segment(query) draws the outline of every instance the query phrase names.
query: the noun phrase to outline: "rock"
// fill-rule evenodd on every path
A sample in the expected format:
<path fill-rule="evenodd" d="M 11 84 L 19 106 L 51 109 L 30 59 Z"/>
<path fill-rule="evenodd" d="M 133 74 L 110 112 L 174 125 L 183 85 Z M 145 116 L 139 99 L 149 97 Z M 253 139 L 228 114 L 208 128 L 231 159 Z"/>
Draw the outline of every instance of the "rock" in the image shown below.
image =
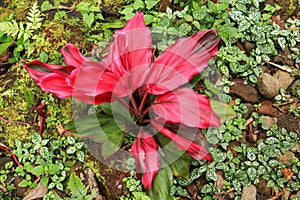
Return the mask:
<path fill-rule="evenodd" d="M 282 192 L 283 190 L 283 192 L 281 196 L 281 200 L 289 200 L 290 195 L 291 193 L 288 189 L 284 188 L 283 188 Z"/>
<path fill-rule="evenodd" d="M 249 55 L 255 47 L 256 45 L 247 41 L 245 42 L 244 43 L 244 48 L 247 54 Z"/>
<path fill-rule="evenodd" d="M 280 159 L 280 161 L 288 167 L 291 166 L 291 162 L 290 161 L 295 155 L 293 152 L 289 151 L 288 151 L 284 153 Z"/>
<path fill-rule="evenodd" d="M 280 87 L 279 82 L 278 80 L 269 74 L 267 73 L 262 73 L 258 79 L 257 88 L 259 91 L 265 98 L 270 99 L 275 97 L 279 92 Z"/>
<path fill-rule="evenodd" d="M 277 123 L 277 118 L 275 118 L 268 116 L 263 116 L 263 124 L 268 127 L 270 128 L 275 124 Z"/>
<path fill-rule="evenodd" d="M 242 193 L 241 199 L 244 200 L 256 200 L 256 195 L 257 191 L 255 186 L 253 185 L 249 185 L 251 186 L 244 187 Z"/>
<path fill-rule="evenodd" d="M 265 100 L 261 102 L 261 106 L 259 110 L 258 109 L 258 113 L 262 115 L 275 116 L 278 111 L 274 106 L 273 108 L 273 105 L 271 101 L 269 100 Z"/>
<path fill-rule="evenodd" d="M 231 87 L 230 92 L 230 93 L 235 95 L 237 96 L 246 102 L 251 103 L 257 103 L 259 102 L 258 97 L 258 93 L 256 89 L 253 86 L 249 85 L 245 85 L 243 80 L 241 79 L 234 79 L 233 81 L 235 84 Z"/>
<path fill-rule="evenodd" d="M 279 82 L 279 87 L 282 88 L 287 89 L 291 84 L 294 80 L 295 78 L 290 75 L 290 73 L 280 70 L 279 70 L 272 76 L 275 77 Z"/>
<path fill-rule="evenodd" d="M 239 42 L 237 42 L 236 45 L 241 51 L 245 51 L 243 45 Z"/>
<path fill-rule="evenodd" d="M 261 177 L 259 179 L 259 183 L 257 185 L 257 193 L 265 197 L 268 197 L 272 194 L 272 189 L 271 187 L 267 187 L 267 182 L 269 182 Z M 265 199 L 267 198 L 263 198 Z"/>

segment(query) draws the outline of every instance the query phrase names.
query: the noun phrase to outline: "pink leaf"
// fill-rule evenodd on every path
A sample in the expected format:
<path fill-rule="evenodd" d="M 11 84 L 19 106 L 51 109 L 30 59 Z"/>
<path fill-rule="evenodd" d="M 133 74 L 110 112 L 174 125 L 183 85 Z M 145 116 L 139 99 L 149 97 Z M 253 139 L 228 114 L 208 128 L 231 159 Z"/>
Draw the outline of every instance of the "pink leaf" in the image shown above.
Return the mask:
<path fill-rule="evenodd" d="M 188 127 L 183 126 L 181 130 L 179 128 L 177 134 L 172 131 L 164 126 L 158 121 L 160 120 L 152 120 L 151 122 L 154 127 L 161 133 L 170 139 L 177 145 L 178 149 L 186 151 L 190 156 L 197 160 L 207 160 L 211 162 L 213 161 L 213 159 L 208 150 L 201 145 L 191 140 L 195 139 L 195 141 L 198 137 L 198 133 L 199 135 L 200 133 L 198 129 L 192 129 Z M 190 137 L 192 138 L 187 138 L 185 137 Z M 198 141 L 200 142 L 198 143 L 202 142 L 204 141 Z"/>
<path fill-rule="evenodd" d="M 63 54 L 65 62 L 68 65 L 74 66 L 75 68 L 79 68 L 81 67 L 83 62 L 86 61 L 90 61 L 89 59 L 83 56 L 75 46 L 76 45 L 71 44 L 67 44 L 61 49 L 61 53 Z"/>
<path fill-rule="evenodd" d="M 42 90 L 46 92 L 50 92 L 56 95 L 57 97 L 62 98 L 66 98 L 72 96 L 72 92 L 73 90 L 67 83 L 65 78 L 59 75 L 54 73 L 49 73 L 51 74 L 46 75 L 41 79 L 40 80 L 38 84 L 41 88 Z"/>
<path fill-rule="evenodd" d="M 154 62 L 153 66 L 154 68 L 151 76 L 147 83 L 158 83 L 153 85 L 150 89 L 150 93 L 155 94 L 160 94 L 164 93 L 163 88 L 167 87 L 170 91 L 191 80 L 193 76 L 200 73 L 207 65 L 209 60 L 217 54 L 218 50 L 218 43 L 220 40 L 217 35 L 216 31 L 210 30 L 207 31 L 199 32 L 192 36 L 193 37 L 183 38 L 179 40 L 174 44 L 168 47 Z"/>
<path fill-rule="evenodd" d="M 155 176 L 160 168 L 160 160 L 159 162 L 160 157 L 157 151 L 158 146 L 156 142 L 152 136 L 149 133 L 142 131 L 138 133 L 137 140 L 133 143 L 131 148 L 131 152 L 136 162 L 136 165 L 137 173 L 143 172 L 142 179 L 142 183 L 147 189 L 152 187 L 152 183 Z"/>
<path fill-rule="evenodd" d="M 152 56 L 151 46 L 152 42 L 151 33 L 148 27 L 144 24 L 143 13 L 137 12 L 135 16 L 130 20 L 129 20 L 124 28 L 115 32 L 114 41 L 110 46 L 110 51 L 108 55 L 103 59 L 103 63 L 106 65 L 108 70 L 112 72 L 116 80 L 118 80 L 126 73 L 131 73 L 131 70 L 137 67 L 143 67 L 146 65 L 150 67 Z"/>
<path fill-rule="evenodd" d="M 211 108 L 209 100 L 205 95 L 201 95 L 194 93 L 193 89 L 187 88 L 181 88 L 176 91 L 167 93 L 159 96 L 157 98 L 152 106 L 152 108 L 157 115 L 162 118 L 170 122 L 175 123 L 182 123 L 188 126 L 200 128 L 206 128 L 210 126 L 219 127 L 220 123 L 220 119 L 214 112 Z"/>

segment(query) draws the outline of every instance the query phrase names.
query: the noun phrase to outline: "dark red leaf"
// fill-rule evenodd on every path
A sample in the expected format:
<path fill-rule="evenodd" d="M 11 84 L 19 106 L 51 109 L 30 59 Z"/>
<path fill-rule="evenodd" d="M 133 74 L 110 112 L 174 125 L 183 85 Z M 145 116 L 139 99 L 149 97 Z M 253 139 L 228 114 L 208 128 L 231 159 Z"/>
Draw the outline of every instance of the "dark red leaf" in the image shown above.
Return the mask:
<path fill-rule="evenodd" d="M 177 145 L 178 149 L 186 151 L 190 156 L 197 160 L 207 160 L 211 162 L 213 161 L 213 159 L 208 150 L 201 145 L 195 142 L 184 137 L 177 133 L 177 134 L 172 131 L 164 126 L 158 121 L 156 120 L 152 120 L 152 125 L 161 133 L 170 139 Z M 196 137 L 195 133 L 199 133 L 197 129 L 194 129 L 190 135 L 194 135 Z M 181 134 L 181 135 L 185 134 L 189 134 L 186 132 L 182 133 Z"/>
<path fill-rule="evenodd" d="M 188 126 L 200 128 L 206 128 L 210 126 L 219 127 L 220 123 L 220 119 L 214 112 L 211 108 L 209 100 L 205 95 L 201 95 L 197 94 L 190 88 L 181 88 L 176 91 L 171 92 L 158 96 L 154 103 L 152 107 L 155 113 L 160 117 L 170 122 L 175 123 L 182 123 Z"/>
<path fill-rule="evenodd" d="M 181 85 L 186 83 L 191 80 L 193 76 L 202 72 L 207 65 L 209 60 L 217 54 L 218 50 L 218 43 L 220 40 L 218 36 L 216 31 L 212 30 L 207 31 L 199 32 L 192 36 L 193 37 L 183 38 L 179 40 L 174 44 L 170 46 L 154 61 L 153 68 L 150 72 L 151 76 L 148 81 L 146 81 L 147 84 L 154 83 L 150 88 L 150 93 L 155 94 L 161 94 L 167 91 L 169 91 L 179 87 Z"/>
<path fill-rule="evenodd" d="M 142 178 L 142 184 L 143 184 L 145 188 L 150 188 L 152 187 L 152 183 L 155 176 L 158 172 L 160 168 L 160 157 L 157 151 L 158 146 L 156 142 L 152 136 L 149 133 L 142 131 L 138 133 L 137 140 L 133 143 L 131 148 L 131 152 L 136 162 L 136 165 L 137 173 L 143 173 Z"/>

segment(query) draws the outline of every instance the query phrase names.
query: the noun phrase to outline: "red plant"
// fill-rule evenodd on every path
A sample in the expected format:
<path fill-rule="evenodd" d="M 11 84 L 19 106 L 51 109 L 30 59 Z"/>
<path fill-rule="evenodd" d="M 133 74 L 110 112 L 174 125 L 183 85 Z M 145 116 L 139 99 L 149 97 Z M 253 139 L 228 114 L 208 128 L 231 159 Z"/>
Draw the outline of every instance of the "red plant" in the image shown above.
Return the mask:
<path fill-rule="evenodd" d="M 116 31 L 114 39 L 110 46 L 110 53 L 100 62 L 95 62 L 81 55 L 74 45 L 68 44 L 61 50 L 67 66 L 59 66 L 45 63 L 35 60 L 25 66 L 30 75 L 42 89 L 43 91 L 50 92 L 61 98 L 73 96 L 82 101 L 91 104 L 111 103 L 117 101 L 126 107 L 134 118 L 135 129 L 130 131 L 135 133 L 137 137 L 136 141 L 132 144 L 131 151 L 136 162 L 137 173 L 142 173 L 142 182 L 145 188 L 151 188 L 153 179 L 160 169 L 160 160 L 161 156 L 158 151 L 161 146 L 155 134 L 159 133 L 170 139 L 176 144 L 178 149 L 186 151 L 193 159 L 213 161 L 209 152 L 201 143 L 203 139 L 200 129 L 212 126 L 217 128 L 220 124 L 219 118 L 210 107 L 209 99 L 204 95 L 197 94 L 190 88 L 185 87 L 193 76 L 200 73 L 207 65 L 209 60 L 217 54 L 219 38 L 214 30 L 199 32 L 190 37 L 180 39 L 168 48 L 154 60 L 151 48 L 152 40 L 150 30 L 145 25 L 142 13 L 137 13 L 127 24 L 123 29 Z"/>

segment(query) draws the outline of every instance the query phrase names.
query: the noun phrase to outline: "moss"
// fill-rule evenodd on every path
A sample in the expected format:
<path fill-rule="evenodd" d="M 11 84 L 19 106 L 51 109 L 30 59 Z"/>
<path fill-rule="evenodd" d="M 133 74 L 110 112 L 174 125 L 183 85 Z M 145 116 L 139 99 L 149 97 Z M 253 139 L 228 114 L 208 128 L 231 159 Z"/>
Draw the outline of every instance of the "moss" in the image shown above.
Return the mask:
<path fill-rule="evenodd" d="M 67 99 L 61 100 L 50 94 L 42 92 L 36 85 L 27 72 L 22 66 L 21 64 L 16 64 L 5 74 L 0 77 L 1 82 L 5 82 L 0 87 L 0 96 L 2 100 L 0 104 L 1 107 L 0 112 L 1 117 L 14 121 L 32 123 L 36 115 L 36 112 L 32 112 L 32 104 L 30 103 L 37 104 L 42 100 L 46 100 L 46 115 L 48 116 L 46 119 L 46 125 L 44 129 L 45 133 L 53 134 L 56 130 L 56 126 L 60 124 L 64 125 L 70 121 L 72 117 L 71 111 L 71 99 Z M 12 122 L 8 123 L 0 119 L 0 138 L 7 146 L 13 147 L 15 139 L 23 140 L 27 138 L 30 133 L 37 132 L 39 128 L 38 120 L 35 124 L 29 125 L 23 125 Z M 26 99 L 25 90 L 29 91 L 36 99 Z"/>

